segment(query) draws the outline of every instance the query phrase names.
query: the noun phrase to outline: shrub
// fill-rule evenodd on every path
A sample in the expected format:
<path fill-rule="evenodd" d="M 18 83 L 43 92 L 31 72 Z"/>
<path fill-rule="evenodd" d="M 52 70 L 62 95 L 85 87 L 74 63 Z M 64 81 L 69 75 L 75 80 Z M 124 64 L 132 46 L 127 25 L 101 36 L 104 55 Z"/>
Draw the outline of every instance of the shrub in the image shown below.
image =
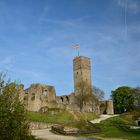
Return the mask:
<path fill-rule="evenodd" d="M 19 94 L 18 90 L 18 86 L 14 83 L 9 83 L 11 84 L 6 84 L 6 86 L 4 86 L 3 91 L 0 95 L 0 140 L 20 140 L 31 139 L 31 137 L 29 137 L 29 133 L 28 133 L 29 128 L 28 123 L 26 119 L 26 111 L 23 105 L 20 101 L 18 96 Z"/>

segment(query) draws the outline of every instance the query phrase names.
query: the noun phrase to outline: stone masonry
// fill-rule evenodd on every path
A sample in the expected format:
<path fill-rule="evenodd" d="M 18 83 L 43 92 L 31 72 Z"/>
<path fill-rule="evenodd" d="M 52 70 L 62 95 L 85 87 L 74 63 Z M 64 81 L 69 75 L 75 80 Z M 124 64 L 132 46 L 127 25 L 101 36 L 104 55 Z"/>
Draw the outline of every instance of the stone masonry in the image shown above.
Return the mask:
<path fill-rule="evenodd" d="M 78 89 L 77 85 L 82 81 L 86 82 L 88 85 L 92 85 L 91 82 L 91 66 L 90 59 L 84 56 L 77 56 L 79 57 L 75 57 L 73 61 L 73 65 L 74 81 L 74 92 L 76 93 Z"/>

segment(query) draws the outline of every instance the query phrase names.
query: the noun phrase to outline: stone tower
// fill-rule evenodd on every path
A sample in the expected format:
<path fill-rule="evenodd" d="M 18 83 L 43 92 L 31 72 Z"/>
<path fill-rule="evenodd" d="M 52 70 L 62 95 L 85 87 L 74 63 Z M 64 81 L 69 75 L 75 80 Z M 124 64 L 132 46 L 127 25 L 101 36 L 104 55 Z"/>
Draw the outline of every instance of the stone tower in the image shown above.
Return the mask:
<path fill-rule="evenodd" d="M 113 101 L 112 100 L 108 100 L 107 102 L 106 100 L 106 113 L 111 115 L 115 113 L 114 112 Z"/>
<path fill-rule="evenodd" d="M 74 58 L 73 61 L 73 65 L 74 81 L 74 90 L 75 94 L 78 88 L 77 86 L 79 82 L 80 83 L 82 81 L 87 82 L 90 86 L 91 84 L 91 66 L 90 59 L 88 57 L 82 56 L 78 56 Z"/>

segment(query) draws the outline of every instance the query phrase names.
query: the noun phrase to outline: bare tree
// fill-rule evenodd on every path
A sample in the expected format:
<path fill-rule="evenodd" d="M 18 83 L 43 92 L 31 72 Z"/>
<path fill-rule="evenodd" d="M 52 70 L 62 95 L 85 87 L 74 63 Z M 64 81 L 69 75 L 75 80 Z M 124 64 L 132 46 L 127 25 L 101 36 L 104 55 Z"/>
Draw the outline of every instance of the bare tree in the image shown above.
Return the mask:
<path fill-rule="evenodd" d="M 96 99 L 96 97 L 91 93 L 93 93 L 93 89 L 91 85 L 90 85 L 86 82 L 83 81 L 77 84 L 77 92 L 75 93 L 76 99 L 76 101 L 80 109 L 81 112 L 82 110 L 84 105 L 86 105 L 86 103 L 91 103 L 91 105 L 93 105 L 93 101 L 97 100 Z"/>
<path fill-rule="evenodd" d="M 133 93 L 134 99 L 134 103 L 135 109 L 136 109 L 140 110 L 140 87 L 133 88 L 135 89 L 135 92 Z"/>
<path fill-rule="evenodd" d="M 104 91 L 99 88 L 95 86 L 93 86 L 93 93 L 96 97 L 97 98 L 101 100 L 104 99 L 104 95 L 105 95 Z"/>
<path fill-rule="evenodd" d="M 1 95 L 5 84 L 5 81 L 6 73 L 4 73 L 0 72 L 0 93 Z"/>

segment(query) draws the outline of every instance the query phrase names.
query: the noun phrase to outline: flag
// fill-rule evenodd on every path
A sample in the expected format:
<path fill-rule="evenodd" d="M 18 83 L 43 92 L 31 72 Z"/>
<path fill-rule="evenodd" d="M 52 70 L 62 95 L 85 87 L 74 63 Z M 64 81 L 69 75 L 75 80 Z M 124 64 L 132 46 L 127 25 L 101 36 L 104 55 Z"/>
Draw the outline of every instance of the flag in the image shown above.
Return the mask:
<path fill-rule="evenodd" d="M 73 45 L 72 48 L 77 49 L 81 48 L 80 47 L 80 45 L 76 44 L 77 45 Z"/>

